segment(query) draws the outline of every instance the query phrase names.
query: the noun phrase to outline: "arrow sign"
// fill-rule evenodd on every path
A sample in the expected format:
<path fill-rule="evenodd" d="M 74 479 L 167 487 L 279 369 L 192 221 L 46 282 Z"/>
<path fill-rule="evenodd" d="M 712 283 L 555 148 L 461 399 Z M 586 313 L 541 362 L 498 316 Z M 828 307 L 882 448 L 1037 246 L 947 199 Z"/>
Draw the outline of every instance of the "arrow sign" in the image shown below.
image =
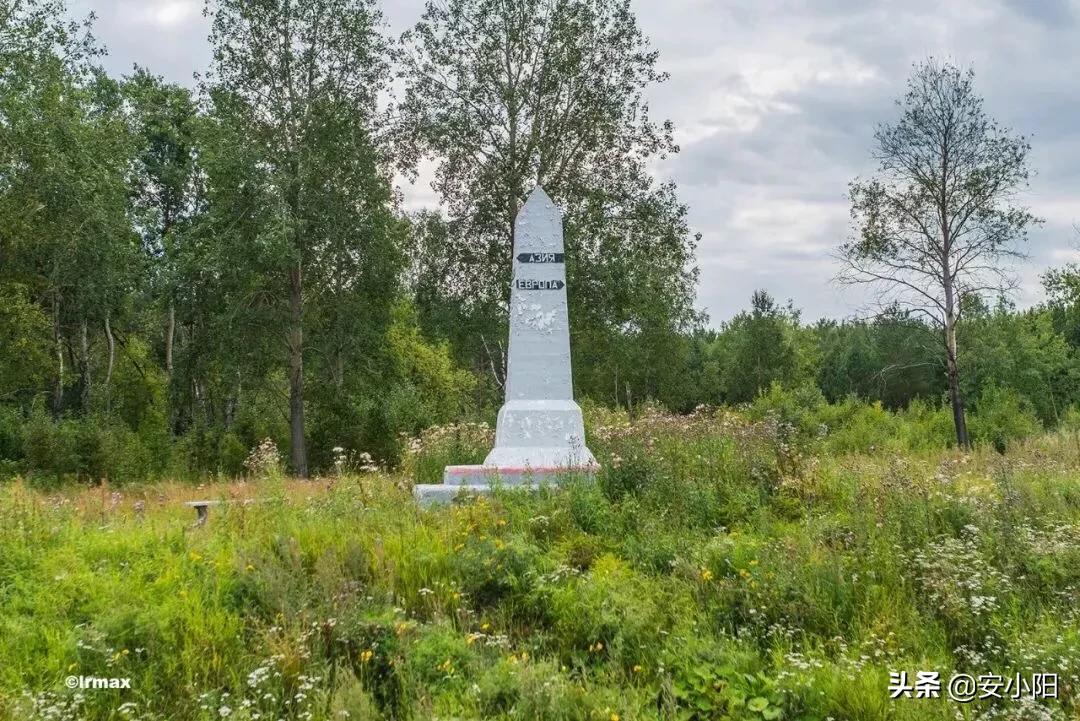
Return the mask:
<path fill-rule="evenodd" d="M 532 253 L 520 253 L 517 257 L 518 261 L 524 263 L 564 263 L 564 253 L 546 252 L 534 252 Z"/>
<path fill-rule="evenodd" d="M 561 290 L 565 287 L 565 283 L 560 280 L 546 280 L 524 279 L 517 279 L 514 284 L 515 288 L 521 290 Z"/>

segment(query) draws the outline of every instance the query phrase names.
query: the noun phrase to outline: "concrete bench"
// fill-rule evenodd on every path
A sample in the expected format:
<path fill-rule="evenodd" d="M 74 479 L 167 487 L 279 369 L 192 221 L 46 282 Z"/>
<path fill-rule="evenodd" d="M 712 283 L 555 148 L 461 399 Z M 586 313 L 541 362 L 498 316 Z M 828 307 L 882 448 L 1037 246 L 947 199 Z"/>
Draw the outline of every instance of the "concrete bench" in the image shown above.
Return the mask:
<path fill-rule="evenodd" d="M 203 526 L 206 522 L 208 518 L 209 507 L 225 504 L 234 504 L 238 503 L 247 505 L 263 499 L 238 499 L 234 500 L 198 500 L 185 502 L 186 506 L 194 508 L 197 515 L 196 526 Z"/>

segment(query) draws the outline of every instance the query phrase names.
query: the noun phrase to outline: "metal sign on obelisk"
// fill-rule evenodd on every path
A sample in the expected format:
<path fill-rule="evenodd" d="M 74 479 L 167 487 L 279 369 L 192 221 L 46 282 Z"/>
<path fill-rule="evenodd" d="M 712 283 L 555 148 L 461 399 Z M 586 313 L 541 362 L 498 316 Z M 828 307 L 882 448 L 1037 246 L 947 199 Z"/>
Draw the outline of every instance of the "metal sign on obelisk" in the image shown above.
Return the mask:
<path fill-rule="evenodd" d="M 484 493 L 494 481 L 508 486 L 552 481 L 569 472 L 594 472 L 597 462 L 585 444 L 582 411 L 573 399 L 562 219 L 560 211 L 539 185 L 532 193 L 516 218 L 512 284 L 510 298 L 510 325 L 505 403 L 498 414 L 495 446 L 481 466 L 447 466 L 443 485 L 417 485 L 416 494 L 421 501 L 449 500 L 464 488 Z"/>

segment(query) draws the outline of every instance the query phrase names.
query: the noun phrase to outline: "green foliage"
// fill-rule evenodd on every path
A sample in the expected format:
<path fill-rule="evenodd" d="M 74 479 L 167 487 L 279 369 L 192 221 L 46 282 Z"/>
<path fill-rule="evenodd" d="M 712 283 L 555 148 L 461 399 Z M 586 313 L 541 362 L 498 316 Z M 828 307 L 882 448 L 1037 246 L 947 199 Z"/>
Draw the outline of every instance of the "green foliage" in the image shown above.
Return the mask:
<path fill-rule="evenodd" d="M 25 287 L 13 284 L 9 286 L 0 285 L 0 402 L 33 395 L 49 376 L 49 322 L 42 310 L 29 299 Z"/>
<path fill-rule="evenodd" d="M 821 321 L 812 328 L 821 354 L 818 383 L 827 399 L 838 403 L 850 395 L 866 400 L 879 400 L 889 409 L 905 408 L 915 398 L 938 398 L 945 389 L 940 334 L 910 313 L 893 307 L 869 323 L 858 321 Z"/>
<path fill-rule="evenodd" d="M 162 429 L 150 419 L 138 432 L 108 416 L 96 415 L 79 418 L 65 418 L 55 421 L 37 410 L 26 424 L 22 453 L 32 483 L 49 486 L 67 480 L 93 484 L 108 481 L 120 484 L 150 480 L 160 475 L 168 465 L 170 448 Z"/>
<path fill-rule="evenodd" d="M 442 481 L 444 467 L 451 465 L 461 465 L 480 464 L 493 446 L 494 430 L 485 423 L 457 423 L 443 426 L 436 426 L 426 429 L 409 443 L 403 459 L 402 469 L 406 476 L 415 483 L 438 483 Z"/>
<path fill-rule="evenodd" d="M 650 161 L 677 152 L 671 122 L 655 122 L 648 111 L 645 91 L 667 79 L 626 0 L 574 0 L 556 3 L 523 0 L 511 6 L 495 0 L 454 0 L 444 4 L 428 3 L 420 20 L 404 36 L 400 72 L 406 84 L 394 146 L 399 165 L 412 172 L 421 157 L 433 157 L 437 163 L 434 184 L 449 217 L 426 214 L 417 219 L 415 240 L 419 257 L 415 283 L 426 330 L 451 340 L 464 363 L 499 377 L 506 362 L 498 346 L 505 333 L 515 215 L 534 185 L 540 184 L 564 211 L 569 304 L 577 383 L 583 393 L 612 402 L 673 393 L 684 348 L 680 335 L 699 320 L 692 304 L 697 274 L 693 254 L 698 239 L 688 229 L 687 212 L 671 183 L 658 184 L 648 170 Z"/>
<path fill-rule="evenodd" d="M 743 720 L 748 719 L 762 719 L 774 721 L 785 717 L 786 701 L 775 680 L 759 669 L 760 662 L 755 656 L 736 647 L 719 649 L 693 644 L 694 652 L 674 656 L 670 661 L 673 679 L 669 704 L 676 706 L 675 718 L 688 721 L 703 721 L 720 717 Z"/>
<path fill-rule="evenodd" d="M 1053 330 L 1051 314 L 1039 309 L 1018 313 L 1004 304 L 992 312 L 973 317 L 960 330 L 965 349 L 960 358 L 965 368 L 965 393 L 979 406 L 977 398 L 989 385 L 1008 388 L 1021 396 L 1045 425 L 1058 422 L 1060 400 L 1071 396 L 1076 390 L 1077 375 L 1070 357 L 1070 348 L 1065 338 Z"/>
<path fill-rule="evenodd" d="M 717 339 L 719 359 L 717 363 L 723 400 L 732 404 L 751 401 L 773 383 L 780 382 L 797 385 L 813 377 L 816 361 L 813 346 L 807 343 L 799 327 L 799 312 L 791 305 L 781 308 L 766 291 L 756 291 L 752 299 L 750 311 L 738 314 L 726 325 L 725 330 Z"/>
<path fill-rule="evenodd" d="M 972 419 L 971 424 L 973 438 L 977 441 L 1001 445 L 1008 442 L 1033 436 L 1042 430 L 1042 426 L 1029 400 L 1013 390 L 991 385 L 984 389 L 977 402 L 977 410 Z"/>
<path fill-rule="evenodd" d="M 268 437 L 290 455 L 294 472 L 330 473 L 343 455 L 405 470 L 413 480 L 436 481 L 445 464 L 483 460 L 485 435 L 408 445 L 428 428 L 493 417 L 503 398 L 507 277 L 515 211 L 535 183 L 542 182 L 564 210 L 576 396 L 626 411 L 626 420 L 663 408 L 690 414 L 699 406 L 748 405 L 752 419 L 774 421 L 778 443 L 848 452 L 938 448 L 953 442 L 941 430 L 949 359 L 936 321 L 896 303 L 872 321 L 803 323 L 798 307 L 758 290 L 745 311 L 709 330 L 693 307 L 695 240 L 674 186 L 655 183 L 647 165 L 675 149 L 671 124 L 650 120 L 644 95 L 665 77 L 626 0 L 521 1 L 515 13 L 493 0 L 461 0 L 429 7 L 403 40 L 410 53 L 393 55 L 373 1 L 210 2 L 215 72 L 195 90 L 168 83 L 141 67 L 117 82 L 99 70 L 91 22 L 69 22 L 59 1 L 18 0 L 0 25 L 0 423 L 0 472 L 43 479 L 134 479 L 158 473 L 189 479 L 242 473 L 246 454 Z M 1001 445 L 1035 432 L 1027 410 L 1052 429 L 1080 402 L 1077 269 L 1069 265 L 1045 274 L 1049 302 L 1023 312 L 956 289 L 959 378 L 977 442 Z M 914 141 L 928 87 L 954 87 L 957 103 L 981 117 L 970 76 L 932 63 L 915 74 L 900 122 L 882 130 L 880 141 Z M 411 171 L 422 155 L 434 156 L 443 211 L 406 215 L 393 194 L 391 169 Z M 607 500 L 640 499 L 659 462 L 647 452 L 630 447 L 599 479 Z M 966 140 L 996 139 L 1016 156 L 981 159 L 1021 183 L 1027 146 L 1006 132 L 974 123 Z M 887 194 L 917 204 L 926 201 L 888 171 L 889 181 L 866 185 L 855 210 L 869 210 Z M 709 517 L 737 512 L 754 495 L 725 486 L 693 512 Z M 914 232 L 899 219 L 876 214 L 867 227 L 866 251 L 891 253 L 883 222 Z M 377 97 L 396 71 L 405 91 L 393 114 L 379 113 Z M 553 124 L 545 112 L 584 80 L 592 90 Z M 968 220 L 979 236 L 1002 203 Z M 1011 237 L 1035 220 L 1018 208 Z M 129 447 L 131 459 L 109 458 Z"/>
<path fill-rule="evenodd" d="M 0 712 L 19 719 L 71 718 L 112 719 L 128 698 L 111 692 L 77 695 L 61 687 L 68 673 L 128 677 L 145 692 L 133 714 L 137 719 L 255 719 L 255 714 L 328 721 L 344 710 L 374 718 L 639 719 L 953 719 L 956 706 L 931 700 L 888 700 L 888 672 L 903 669 L 1030 674 L 1058 666 L 1080 654 L 1076 586 L 1080 581 L 1080 445 L 1063 433 L 1014 442 L 1004 460 L 990 447 L 965 456 L 938 450 L 841 455 L 818 446 L 800 453 L 788 446 L 772 417 L 755 423 L 731 414 L 646 415 L 633 422 L 593 411 L 591 443 L 607 465 L 641 447 L 655 460 L 638 487 L 613 498 L 591 482 L 530 494 L 501 490 L 492 498 L 406 514 L 407 480 L 390 475 L 342 476 L 316 494 L 307 483 L 288 492 L 278 481 L 262 489 L 263 503 L 217 506 L 205 527 L 192 529 L 183 486 L 131 486 L 112 492 L 38 493 L 17 482 L 0 488 Z M 1036 705 L 1052 719 L 1076 714 L 1076 698 L 1066 693 Z M 879 407 L 842 404 L 833 413 L 885 414 Z M 223 484 L 204 491 L 212 498 L 227 493 Z"/>

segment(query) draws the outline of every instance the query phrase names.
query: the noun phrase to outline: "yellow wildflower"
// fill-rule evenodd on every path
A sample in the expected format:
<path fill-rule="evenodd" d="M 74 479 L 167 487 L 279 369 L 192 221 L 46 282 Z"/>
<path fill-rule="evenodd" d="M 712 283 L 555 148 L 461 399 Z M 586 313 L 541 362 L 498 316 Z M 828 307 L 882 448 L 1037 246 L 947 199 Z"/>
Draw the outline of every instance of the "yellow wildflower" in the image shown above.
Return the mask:
<path fill-rule="evenodd" d="M 362 652 L 360 656 L 362 663 L 366 663 L 372 659 L 373 655 L 373 651 L 369 649 Z"/>
<path fill-rule="evenodd" d="M 710 581 L 713 577 L 713 573 L 708 569 L 706 568 L 701 570 L 701 577 L 703 581 Z"/>

